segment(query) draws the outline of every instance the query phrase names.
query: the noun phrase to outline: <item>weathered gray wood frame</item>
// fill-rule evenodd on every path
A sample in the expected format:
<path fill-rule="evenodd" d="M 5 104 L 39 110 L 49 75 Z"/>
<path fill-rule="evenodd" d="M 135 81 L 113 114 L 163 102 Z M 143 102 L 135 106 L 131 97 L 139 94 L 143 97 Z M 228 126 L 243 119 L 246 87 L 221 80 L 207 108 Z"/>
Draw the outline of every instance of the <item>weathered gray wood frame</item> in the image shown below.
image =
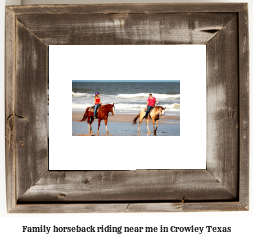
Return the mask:
<path fill-rule="evenodd" d="M 160 4 L 92 5 L 72 5 L 18 6 L 6 7 L 6 149 L 7 211 L 15 213 L 76 212 L 149 212 L 186 211 L 247 211 L 249 202 L 249 65 L 248 20 L 247 4 L 216 4 Z M 48 139 L 47 112 L 48 64 L 49 46 L 55 44 L 207 44 L 207 165 L 205 170 L 158 170 L 116 171 L 48 171 Z M 189 160 L 195 155 L 189 155 Z"/>

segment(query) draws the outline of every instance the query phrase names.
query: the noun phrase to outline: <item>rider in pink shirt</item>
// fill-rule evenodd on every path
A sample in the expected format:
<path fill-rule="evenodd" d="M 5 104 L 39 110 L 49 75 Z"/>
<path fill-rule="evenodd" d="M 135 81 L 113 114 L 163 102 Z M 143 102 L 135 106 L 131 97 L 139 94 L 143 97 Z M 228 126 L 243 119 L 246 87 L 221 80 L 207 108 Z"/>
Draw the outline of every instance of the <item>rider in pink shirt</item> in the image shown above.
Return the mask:
<path fill-rule="evenodd" d="M 144 115 L 143 119 L 147 117 L 148 114 L 153 107 L 155 107 L 155 104 L 160 102 L 157 102 L 155 97 L 152 96 L 152 94 L 149 94 L 149 97 L 147 101 L 147 110 L 145 116 Z"/>
<path fill-rule="evenodd" d="M 148 98 L 147 102 L 148 101 L 147 105 L 153 107 L 154 107 L 156 102 L 156 98 L 154 97 L 150 98 Z"/>

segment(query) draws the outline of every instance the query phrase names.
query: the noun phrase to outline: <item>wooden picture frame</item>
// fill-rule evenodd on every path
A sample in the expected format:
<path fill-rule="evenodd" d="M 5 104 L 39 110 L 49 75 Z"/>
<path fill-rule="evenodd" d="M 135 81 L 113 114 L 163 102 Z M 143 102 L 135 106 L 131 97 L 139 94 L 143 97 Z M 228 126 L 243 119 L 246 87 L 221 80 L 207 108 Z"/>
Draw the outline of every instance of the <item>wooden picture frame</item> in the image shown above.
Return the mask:
<path fill-rule="evenodd" d="M 248 24 L 248 5 L 243 3 L 202 3 L 200 4 L 129 4 L 107 5 L 60 5 L 14 6 L 6 7 L 6 110 L 5 114 L 6 124 L 6 170 L 7 192 L 7 211 L 14 213 L 33 213 L 62 212 L 66 213 L 91 212 L 162 212 L 211 211 L 247 211 L 249 203 L 249 59 Z M 68 45 L 113 44 L 206 44 L 207 54 L 207 137 L 206 170 L 147 170 L 125 171 L 48 171 L 48 97 L 47 99 L 49 46 L 57 44 Z M 193 159 L 195 155 L 189 155 L 189 159 Z"/>

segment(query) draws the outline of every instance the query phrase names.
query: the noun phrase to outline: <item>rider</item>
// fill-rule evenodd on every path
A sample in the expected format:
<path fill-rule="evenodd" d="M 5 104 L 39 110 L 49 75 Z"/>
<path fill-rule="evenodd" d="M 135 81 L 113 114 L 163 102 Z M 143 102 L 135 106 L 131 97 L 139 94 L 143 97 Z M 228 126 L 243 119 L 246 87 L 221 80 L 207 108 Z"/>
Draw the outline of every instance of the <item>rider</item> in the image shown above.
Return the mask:
<path fill-rule="evenodd" d="M 152 94 L 149 94 L 149 97 L 147 101 L 147 110 L 145 116 L 144 115 L 143 119 L 147 117 L 148 114 L 153 107 L 155 107 L 155 104 L 160 102 L 157 102 L 155 97 L 152 96 Z"/>
<path fill-rule="evenodd" d="M 94 101 L 95 105 L 94 110 L 94 117 L 96 117 L 96 115 L 97 107 L 101 105 L 102 104 L 99 96 L 99 92 L 96 92 L 95 95 Z"/>

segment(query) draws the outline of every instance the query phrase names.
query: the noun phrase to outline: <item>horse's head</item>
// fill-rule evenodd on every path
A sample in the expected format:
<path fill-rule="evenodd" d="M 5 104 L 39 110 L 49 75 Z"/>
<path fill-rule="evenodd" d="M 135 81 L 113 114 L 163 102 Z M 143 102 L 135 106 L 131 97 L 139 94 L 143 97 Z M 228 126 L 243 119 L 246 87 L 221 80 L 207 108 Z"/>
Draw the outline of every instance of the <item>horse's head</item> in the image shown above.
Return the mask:
<path fill-rule="evenodd" d="M 115 113 L 115 109 L 114 102 L 113 104 L 109 104 L 109 113 L 111 113 L 114 117 Z"/>
<path fill-rule="evenodd" d="M 165 116 L 165 111 L 166 107 L 163 108 L 162 106 L 162 109 L 161 116 Z"/>
<path fill-rule="evenodd" d="M 158 111 L 159 115 L 164 116 L 165 116 L 165 111 L 166 107 L 158 106 Z"/>

